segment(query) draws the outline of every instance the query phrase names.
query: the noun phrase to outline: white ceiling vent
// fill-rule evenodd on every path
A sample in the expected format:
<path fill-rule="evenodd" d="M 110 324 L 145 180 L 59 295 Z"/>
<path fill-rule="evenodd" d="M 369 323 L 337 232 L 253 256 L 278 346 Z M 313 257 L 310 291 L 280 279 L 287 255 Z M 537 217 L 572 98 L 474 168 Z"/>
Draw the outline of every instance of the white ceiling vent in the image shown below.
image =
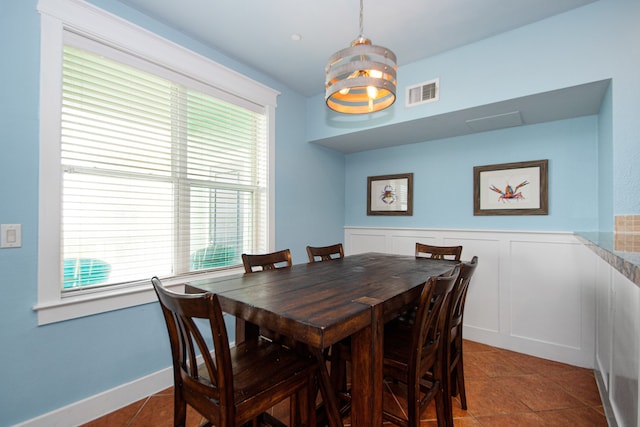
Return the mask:
<path fill-rule="evenodd" d="M 433 102 L 439 100 L 439 78 L 406 88 L 406 105 L 407 107 L 419 105 L 430 102 Z"/>

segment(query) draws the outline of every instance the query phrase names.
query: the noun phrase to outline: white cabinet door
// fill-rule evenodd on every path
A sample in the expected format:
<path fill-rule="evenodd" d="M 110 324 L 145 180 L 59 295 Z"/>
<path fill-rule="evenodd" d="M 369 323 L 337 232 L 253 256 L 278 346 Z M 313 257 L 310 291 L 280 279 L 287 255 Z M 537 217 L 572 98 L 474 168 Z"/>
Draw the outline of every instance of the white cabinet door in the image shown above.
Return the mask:
<path fill-rule="evenodd" d="M 610 384 L 611 361 L 612 345 L 612 326 L 613 295 L 612 274 L 613 268 L 605 260 L 594 254 L 593 258 L 596 263 L 596 275 L 595 298 L 596 317 L 595 368 L 600 374 L 602 378 L 602 384 L 605 388 L 604 392 L 609 394 Z"/>
<path fill-rule="evenodd" d="M 640 306 L 640 288 L 633 283 L 616 270 L 612 273 L 613 283 L 613 325 L 610 384 L 609 395 L 612 408 L 617 422 L 620 427 L 638 427 L 638 388 L 639 366 L 640 318 L 639 310 Z"/>

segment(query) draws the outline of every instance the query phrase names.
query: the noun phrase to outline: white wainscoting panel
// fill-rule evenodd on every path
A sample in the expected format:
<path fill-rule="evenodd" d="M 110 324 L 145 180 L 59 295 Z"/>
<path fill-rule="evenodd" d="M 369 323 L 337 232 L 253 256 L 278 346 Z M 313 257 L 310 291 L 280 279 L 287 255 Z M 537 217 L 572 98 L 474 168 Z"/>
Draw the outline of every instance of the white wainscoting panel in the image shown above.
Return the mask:
<path fill-rule="evenodd" d="M 470 286 L 465 309 L 464 326 L 464 338 L 482 343 L 578 366 L 594 368 L 595 310 L 594 292 L 598 257 L 575 238 L 572 232 L 558 232 L 395 228 L 345 227 L 345 253 L 352 254 L 373 251 L 409 255 L 414 254 L 416 242 L 442 246 L 463 245 L 462 259 L 468 260 L 475 255 L 479 257 L 479 264 Z"/>
<path fill-rule="evenodd" d="M 375 233 L 368 233 L 365 231 L 358 234 L 358 238 L 353 240 L 353 245 L 351 248 L 353 254 L 367 252 L 386 252 L 387 243 L 386 240 L 386 236 Z"/>

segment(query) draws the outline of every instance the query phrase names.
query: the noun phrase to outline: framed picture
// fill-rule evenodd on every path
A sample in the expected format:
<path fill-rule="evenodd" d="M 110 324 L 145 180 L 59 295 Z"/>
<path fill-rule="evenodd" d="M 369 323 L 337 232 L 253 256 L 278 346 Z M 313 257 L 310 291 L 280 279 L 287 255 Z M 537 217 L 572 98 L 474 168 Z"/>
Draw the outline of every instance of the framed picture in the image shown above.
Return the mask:
<path fill-rule="evenodd" d="M 474 167 L 474 215 L 548 215 L 548 160 L 535 161 L 510 163 Z"/>
<path fill-rule="evenodd" d="M 367 215 L 399 215 L 412 216 L 413 173 L 402 174 L 375 176 L 368 177 L 367 182 Z"/>

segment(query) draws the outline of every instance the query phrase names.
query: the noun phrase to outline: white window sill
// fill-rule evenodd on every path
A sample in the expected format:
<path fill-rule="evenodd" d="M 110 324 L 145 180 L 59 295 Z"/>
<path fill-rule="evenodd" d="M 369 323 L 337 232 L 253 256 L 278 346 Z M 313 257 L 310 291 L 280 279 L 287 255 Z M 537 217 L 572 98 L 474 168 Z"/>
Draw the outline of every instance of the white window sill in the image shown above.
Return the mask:
<path fill-rule="evenodd" d="M 147 284 L 92 293 L 62 298 L 52 301 L 39 303 L 32 308 L 38 315 L 38 325 L 43 325 L 92 315 L 121 309 L 151 303 L 157 301 L 157 297 L 150 282 Z M 181 285 L 188 281 L 228 276 L 244 272 L 243 268 L 234 268 L 190 277 L 163 281 L 168 287 Z"/>

